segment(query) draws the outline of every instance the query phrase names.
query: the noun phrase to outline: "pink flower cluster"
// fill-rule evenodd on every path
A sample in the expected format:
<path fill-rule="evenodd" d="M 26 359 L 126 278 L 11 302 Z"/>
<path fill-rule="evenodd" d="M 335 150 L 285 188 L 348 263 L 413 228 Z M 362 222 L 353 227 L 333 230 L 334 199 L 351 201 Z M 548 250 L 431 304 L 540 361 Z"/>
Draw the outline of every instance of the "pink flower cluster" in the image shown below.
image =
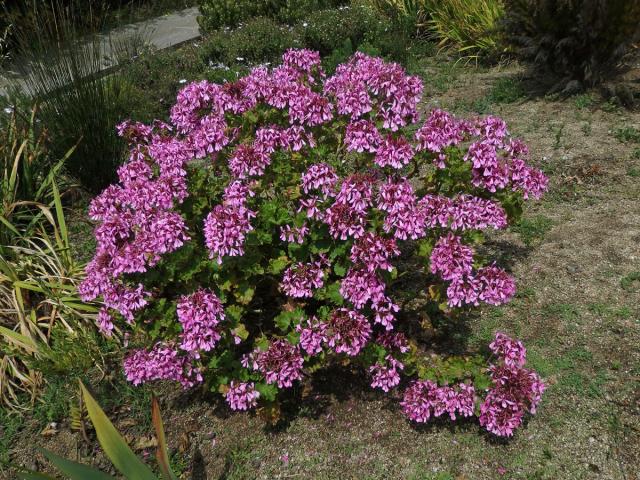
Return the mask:
<path fill-rule="evenodd" d="M 222 304 L 216 295 L 208 290 L 200 289 L 190 295 L 181 297 L 177 305 L 177 317 L 182 326 L 181 343 L 180 347 L 184 350 L 191 353 L 195 358 L 199 358 L 199 351 L 211 351 L 222 336 L 217 325 L 224 320 L 225 316 Z"/>
<path fill-rule="evenodd" d="M 503 436 L 512 436 L 515 429 L 521 425 L 526 412 L 534 414 L 546 387 L 537 373 L 524 367 L 526 360 L 526 350 L 520 341 L 515 341 L 502 333 L 497 333 L 494 341 L 490 345 L 491 350 L 497 355 L 500 363 L 490 367 L 491 380 L 493 384 L 480 408 L 480 424 L 496 435 Z"/>
<path fill-rule="evenodd" d="M 314 290 L 322 287 L 324 275 L 322 260 L 310 263 L 298 263 L 288 268 L 285 272 L 281 286 L 284 293 L 288 296 L 295 298 L 299 298 L 312 297 Z"/>
<path fill-rule="evenodd" d="M 465 194 L 452 198 L 436 195 L 427 195 L 420 201 L 430 229 L 438 227 L 464 231 L 473 229 L 482 230 L 489 228 L 500 229 L 507 228 L 507 217 L 506 213 L 500 204 L 494 201 Z"/>
<path fill-rule="evenodd" d="M 204 223 L 204 232 L 206 245 L 209 250 L 211 258 L 215 258 L 218 264 L 222 264 L 223 257 L 228 256 L 242 256 L 244 253 L 244 244 L 246 236 L 253 228 L 251 225 L 251 219 L 255 217 L 255 213 L 245 206 L 245 202 L 240 198 L 234 197 L 233 201 L 226 204 L 217 205 L 208 215 Z"/>
<path fill-rule="evenodd" d="M 231 381 L 229 388 L 225 395 L 225 397 L 231 409 L 236 410 L 241 410 L 245 411 L 257 406 L 257 402 L 260 394 L 255 388 L 255 384 L 252 382 L 241 382 Z"/>
<path fill-rule="evenodd" d="M 489 367 L 492 384 L 480 406 L 479 424 L 498 436 L 512 436 L 515 429 L 521 425 L 526 412 L 534 414 L 546 387 L 536 372 L 523 368 L 526 359 L 524 347 L 521 342 L 512 339 L 502 333 L 497 333 L 495 339 L 490 345 L 492 352 L 497 355 L 500 363 Z M 448 386 L 439 387 L 433 381 L 415 381 L 405 392 L 401 405 L 408 418 L 416 422 L 426 422 L 433 416 L 437 417 L 446 412 L 454 421 L 456 413 L 466 416 L 473 416 L 475 409 L 475 392 L 473 386 L 462 383 L 456 389 Z"/>
<path fill-rule="evenodd" d="M 303 359 L 297 347 L 285 340 L 276 340 L 271 342 L 266 351 L 256 350 L 253 354 L 251 362 L 252 368 L 259 371 L 264 376 L 267 383 L 270 384 L 277 383 L 279 388 L 287 388 L 292 386 L 293 382 L 302 378 Z"/>
<path fill-rule="evenodd" d="M 118 169 L 120 184 L 110 186 L 92 201 L 89 208 L 89 216 L 99 223 L 94 232 L 97 243 L 95 256 L 87 266 L 85 279 L 77 289 L 84 302 L 101 297 L 106 308 L 101 311 L 99 318 L 100 329 L 107 334 L 113 330 L 112 316 L 107 309 L 115 310 L 129 322 L 133 322 L 135 313 L 147 304 L 148 294 L 141 283 L 131 285 L 124 279 L 127 274 L 143 273 L 158 263 L 163 255 L 174 251 L 183 245 L 189 238 L 184 220 L 174 209 L 175 205 L 181 203 L 187 195 L 184 165 L 194 155 L 187 142 L 166 136 L 166 126 L 162 125 L 160 131 L 134 123 L 126 122 L 118 126 L 118 131 L 136 143 L 132 146 L 129 161 Z"/>
<path fill-rule="evenodd" d="M 390 355 L 386 355 L 384 364 L 377 363 L 369 368 L 369 371 L 372 376 L 372 381 L 371 386 L 374 388 L 379 388 L 386 392 L 396 386 L 400 383 L 400 376 L 399 371 L 404 370 L 404 365 L 399 361 Z"/>
<path fill-rule="evenodd" d="M 473 272 L 473 249 L 462 243 L 462 239 L 451 232 L 438 240 L 431 254 L 431 272 L 450 282 L 447 291 L 448 304 L 452 307 L 458 307 L 465 304 L 478 305 L 480 301 L 494 305 L 498 305 L 508 302 L 515 294 L 515 281 L 502 269 L 493 265 L 481 268 Z"/>
<path fill-rule="evenodd" d="M 348 115 L 354 124 L 363 116 L 373 111 L 375 102 L 376 114 L 375 119 L 382 121 L 383 127 L 395 131 L 408 124 L 416 121 L 418 117 L 417 106 L 421 98 L 423 86 L 419 78 L 414 76 L 408 76 L 400 65 L 393 63 L 385 63 L 381 58 L 372 58 L 358 51 L 347 64 L 338 65 L 334 76 L 326 80 L 324 87 L 324 93 L 335 100 L 337 112 L 342 115 Z M 379 137 L 369 126 L 365 127 L 363 123 L 357 130 L 364 128 L 372 134 L 371 140 L 378 143 Z M 366 144 L 371 144 L 368 138 Z M 367 149 L 363 143 L 363 150 Z"/>
<path fill-rule="evenodd" d="M 193 359 L 188 355 L 181 355 L 173 344 L 158 343 L 150 350 L 134 350 L 124 360 L 123 366 L 127 380 L 135 385 L 158 380 L 169 380 L 181 383 L 185 389 L 192 387 L 203 380 L 200 369 L 193 366 Z"/>
<path fill-rule="evenodd" d="M 440 387 L 435 383 L 429 380 L 413 382 L 406 390 L 401 404 L 404 413 L 409 419 L 418 423 L 425 423 L 432 417 L 439 417 L 446 412 L 453 421 L 457 414 L 467 417 L 474 415 L 475 395 L 474 386 L 461 383 L 456 388 L 447 386 Z"/>

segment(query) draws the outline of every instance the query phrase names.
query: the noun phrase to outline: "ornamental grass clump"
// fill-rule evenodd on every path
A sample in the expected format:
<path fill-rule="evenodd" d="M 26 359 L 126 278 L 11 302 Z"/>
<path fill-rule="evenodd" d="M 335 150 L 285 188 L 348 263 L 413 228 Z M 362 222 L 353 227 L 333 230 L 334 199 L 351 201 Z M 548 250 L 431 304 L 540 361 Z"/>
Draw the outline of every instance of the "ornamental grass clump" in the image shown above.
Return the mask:
<path fill-rule="evenodd" d="M 357 53 L 328 79 L 320 67 L 320 54 L 307 50 L 288 50 L 277 68 L 258 67 L 236 82 L 219 85 L 203 81 L 185 86 L 171 110 L 171 123 L 122 123 L 117 130 L 130 144 L 130 158 L 118 171 L 120 182 L 110 186 L 90 205 L 98 247 L 79 292 L 87 300 L 101 297 L 105 304 L 98 325 L 107 336 L 126 332 L 131 350 L 124 359 L 124 373 L 134 385 L 156 380 L 175 380 L 187 388 L 201 383 L 223 395 L 233 410 L 276 404 L 279 391 L 292 387 L 309 373 L 337 361 L 366 369 L 373 387 L 388 391 L 401 385 L 403 378 L 419 378 L 406 390 L 403 408 L 409 418 L 419 422 L 446 412 L 452 417 L 478 415 L 482 424 L 497 435 L 509 435 L 527 410 L 533 411 L 543 387 L 535 373 L 524 370 L 518 344 L 499 336 L 494 348 L 500 360 L 494 368 L 475 361 L 444 376 L 426 364 L 409 318 L 402 311 L 397 282 L 406 271 L 421 272 L 425 302 L 447 318 L 479 304 L 500 305 L 514 296 L 515 284 L 508 272 L 478 254 L 484 229 L 502 229 L 519 216 L 524 198 L 539 198 L 547 186 L 546 176 L 526 163 L 527 146 L 509 136 L 504 121 L 495 117 L 464 120 L 435 109 L 420 123 L 418 109 L 423 87 L 418 77 L 408 76 L 399 65 Z"/>

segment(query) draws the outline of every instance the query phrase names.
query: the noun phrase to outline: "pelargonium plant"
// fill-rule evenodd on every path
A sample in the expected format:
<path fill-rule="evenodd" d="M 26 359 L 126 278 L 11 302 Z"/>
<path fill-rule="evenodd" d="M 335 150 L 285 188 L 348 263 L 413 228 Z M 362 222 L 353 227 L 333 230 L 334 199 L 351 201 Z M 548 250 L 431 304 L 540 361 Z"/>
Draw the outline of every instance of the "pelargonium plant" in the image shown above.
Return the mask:
<path fill-rule="evenodd" d="M 168 123 L 122 123 L 117 130 L 130 144 L 130 159 L 118 170 L 119 183 L 109 187 L 92 201 L 89 214 L 96 223 L 97 250 L 79 292 L 87 301 L 100 297 L 105 305 L 98 317 L 99 328 L 108 336 L 126 329 L 130 351 L 124 361 L 124 373 L 136 385 L 157 380 L 174 380 L 189 388 L 201 384 L 224 395 L 231 409 L 242 410 L 277 402 L 279 391 L 293 387 L 311 372 L 338 360 L 364 369 L 373 387 L 387 392 L 408 382 L 401 408 L 412 421 L 421 422 L 440 415 L 479 416 L 480 423 L 496 435 L 511 435 L 527 411 L 534 412 L 544 387 L 537 374 L 524 368 L 524 346 L 500 333 L 491 347 L 499 360 L 489 368 L 473 360 L 427 360 L 412 328 L 416 322 L 402 307 L 402 275 L 419 273 L 423 304 L 447 318 L 482 304 L 501 305 L 516 293 L 513 277 L 479 253 L 485 229 L 504 229 L 519 216 L 524 199 L 539 198 L 547 186 L 546 176 L 526 163 L 527 146 L 508 134 L 506 123 L 497 117 L 461 119 L 436 108 L 420 119 L 421 81 L 395 64 L 357 53 L 328 78 L 321 69 L 319 53 L 306 50 L 288 50 L 277 68 L 258 67 L 235 82 L 219 85 L 202 80 L 180 90 Z"/>

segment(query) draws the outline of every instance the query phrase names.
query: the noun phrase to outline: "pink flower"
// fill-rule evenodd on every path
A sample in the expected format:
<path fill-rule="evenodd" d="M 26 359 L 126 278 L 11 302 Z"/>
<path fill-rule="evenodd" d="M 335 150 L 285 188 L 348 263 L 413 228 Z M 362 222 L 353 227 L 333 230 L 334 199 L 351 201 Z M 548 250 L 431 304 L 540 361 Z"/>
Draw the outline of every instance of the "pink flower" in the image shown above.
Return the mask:
<path fill-rule="evenodd" d="M 395 137 L 388 135 L 384 139 L 376 151 L 375 162 L 378 166 L 383 167 L 389 166 L 396 169 L 400 169 L 410 162 L 414 155 L 413 149 L 405 137 L 401 136 Z"/>
<path fill-rule="evenodd" d="M 222 258 L 225 256 L 242 256 L 244 253 L 244 243 L 246 236 L 253 228 L 249 221 L 256 216 L 254 212 L 242 205 L 217 205 L 207 217 L 204 224 L 204 232 L 206 245 L 210 253 L 210 258 L 217 258 L 218 264 L 222 264 Z"/>
<path fill-rule="evenodd" d="M 471 273 L 472 269 L 473 255 L 473 250 L 469 247 L 463 244 L 460 238 L 451 233 L 438 239 L 432 252 L 430 269 L 432 273 L 439 274 L 444 280 L 456 280 L 467 274 Z"/>
<path fill-rule="evenodd" d="M 328 346 L 334 349 L 335 353 L 345 353 L 350 356 L 356 356 L 366 344 L 371 334 L 371 327 L 366 318 L 361 314 L 357 312 L 342 308 L 333 311 L 328 320 L 326 333 Z"/>
<path fill-rule="evenodd" d="M 298 227 L 293 227 L 289 225 L 286 225 L 280 228 L 280 239 L 289 243 L 294 243 L 303 244 L 305 236 L 309 233 L 309 229 L 305 222 L 302 226 Z"/>
<path fill-rule="evenodd" d="M 379 269 L 384 270 L 391 271 L 393 268 L 388 258 L 401 254 L 394 239 L 386 239 L 376 235 L 372 232 L 368 232 L 355 241 L 351 249 L 350 259 L 354 263 L 372 272 Z"/>
<path fill-rule="evenodd" d="M 387 331 L 379 334 L 375 342 L 384 347 L 388 350 L 398 349 L 401 353 L 405 353 L 409 351 L 409 344 L 406 337 L 403 333 L 399 332 L 391 332 Z"/>
<path fill-rule="evenodd" d="M 377 304 L 385 300 L 384 292 L 385 288 L 384 283 L 376 273 L 362 268 L 351 268 L 341 282 L 340 293 L 344 298 L 352 303 L 357 309 L 361 309 L 369 302 Z"/>
<path fill-rule="evenodd" d="M 201 289 L 187 296 L 182 296 L 178 302 L 177 309 L 178 319 L 182 326 L 183 331 L 181 335 L 181 348 L 193 354 L 195 358 L 199 357 L 199 351 L 210 351 L 221 338 L 218 324 L 225 319 L 224 311 L 221 303 L 217 296 L 209 290 Z"/>
<path fill-rule="evenodd" d="M 346 146 L 347 151 L 353 151 L 361 153 L 366 152 L 375 153 L 381 141 L 381 137 L 374 123 L 366 120 L 359 120 L 347 125 L 344 141 Z"/>
<path fill-rule="evenodd" d="M 296 331 L 300 333 L 300 344 L 307 354 L 311 356 L 318 354 L 322 352 L 322 344 L 327 342 L 326 331 L 327 327 L 325 323 L 318 321 L 317 317 L 313 317 L 307 320 L 304 324 L 297 324 Z"/>
<path fill-rule="evenodd" d="M 489 346 L 492 352 L 503 360 L 506 365 L 512 367 L 523 367 L 526 361 L 526 350 L 521 341 L 517 341 L 512 339 L 502 332 L 497 332 L 494 340 Z"/>
<path fill-rule="evenodd" d="M 285 340 L 274 340 L 269 346 L 268 350 L 264 351 L 257 351 L 255 361 L 257 368 L 265 377 L 267 384 L 277 383 L 279 388 L 287 388 L 292 386 L 293 382 L 302 378 L 302 373 L 303 359 L 297 348 Z"/>
<path fill-rule="evenodd" d="M 301 263 L 294 264 L 285 271 L 281 286 L 284 293 L 289 296 L 295 298 L 313 297 L 313 290 L 323 287 L 323 282 L 324 274 L 321 262 L 314 262 L 305 264 Z"/>
<path fill-rule="evenodd" d="M 478 298 L 486 303 L 494 305 L 500 305 L 509 301 L 515 294 L 515 281 L 503 270 L 494 265 L 478 269 L 476 278 L 479 283 L 479 294 Z"/>
<path fill-rule="evenodd" d="M 202 381 L 200 369 L 193 366 L 191 356 L 181 356 L 171 344 L 158 343 L 150 350 L 135 350 L 125 358 L 123 365 L 127 380 L 136 385 L 157 380 L 170 380 L 180 382 L 184 388 L 189 388 Z"/>
<path fill-rule="evenodd" d="M 324 163 L 311 165 L 308 169 L 302 176 L 302 189 L 305 194 L 309 194 L 313 190 L 319 190 L 325 198 L 329 196 L 333 196 L 333 191 L 338 181 L 338 177 L 332 167 Z"/>
<path fill-rule="evenodd" d="M 377 363 L 369 368 L 369 371 L 373 378 L 371 385 L 374 388 L 380 388 L 386 392 L 400 383 L 400 377 L 398 370 L 404 370 L 404 365 L 390 355 L 385 356 L 386 364 Z"/>
<path fill-rule="evenodd" d="M 227 401 L 232 410 L 241 410 L 245 411 L 257 406 L 257 401 L 261 394 L 256 390 L 253 382 L 249 383 L 245 382 L 236 383 L 235 381 L 231 381 L 229 389 L 225 395 Z"/>

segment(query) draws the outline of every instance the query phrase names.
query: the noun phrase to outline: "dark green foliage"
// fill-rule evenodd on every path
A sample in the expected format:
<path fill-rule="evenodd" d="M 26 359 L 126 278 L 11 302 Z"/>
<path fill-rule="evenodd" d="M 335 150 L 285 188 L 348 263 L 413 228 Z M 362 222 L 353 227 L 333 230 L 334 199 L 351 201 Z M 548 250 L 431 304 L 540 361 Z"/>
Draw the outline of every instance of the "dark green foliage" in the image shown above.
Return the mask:
<path fill-rule="evenodd" d="M 231 31 L 220 30 L 209 36 L 202 46 L 200 52 L 201 59 L 207 64 L 211 62 L 232 65 L 239 62 L 252 64 L 275 61 L 279 58 L 286 49 L 300 46 L 294 34 L 287 27 L 280 25 L 270 18 L 258 17 L 250 20 L 238 29 Z"/>
<path fill-rule="evenodd" d="M 258 16 L 265 16 L 278 20 L 279 22 L 291 24 L 307 15 L 310 11 L 338 6 L 345 0 L 201 0 L 200 5 L 201 15 L 198 19 L 201 28 L 206 31 L 213 31 L 223 27 L 233 27 L 250 18 Z"/>
<path fill-rule="evenodd" d="M 391 26 L 370 7 L 364 4 L 355 4 L 347 8 L 332 9 L 313 12 L 296 26 L 296 30 L 299 34 L 306 48 L 317 50 L 323 56 L 344 48 L 347 40 L 355 50 L 367 39 L 375 39 L 378 33 L 382 33 Z"/>
<path fill-rule="evenodd" d="M 632 0 L 506 0 L 506 15 L 504 26 L 508 41 L 520 56 L 534 62 L 536 68 L 552 73 L 563 79 L 561 86 L 565 86 L 570 80 L 580 82 L 580 86 L 591 86 L 600 82 L 610 74 L 633 42 L 640 37 L 640 2 Z"/>

